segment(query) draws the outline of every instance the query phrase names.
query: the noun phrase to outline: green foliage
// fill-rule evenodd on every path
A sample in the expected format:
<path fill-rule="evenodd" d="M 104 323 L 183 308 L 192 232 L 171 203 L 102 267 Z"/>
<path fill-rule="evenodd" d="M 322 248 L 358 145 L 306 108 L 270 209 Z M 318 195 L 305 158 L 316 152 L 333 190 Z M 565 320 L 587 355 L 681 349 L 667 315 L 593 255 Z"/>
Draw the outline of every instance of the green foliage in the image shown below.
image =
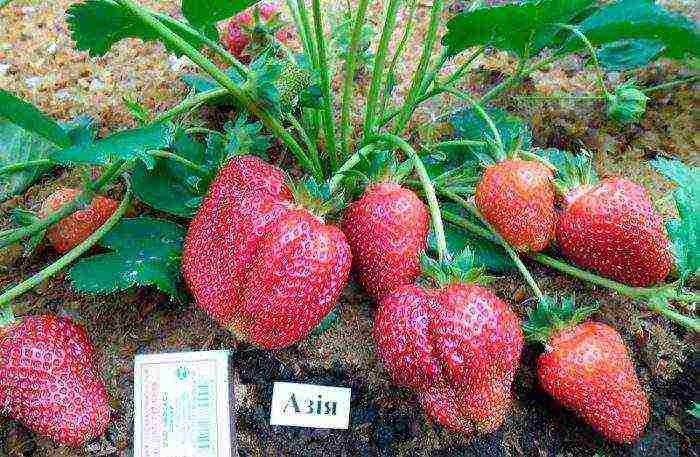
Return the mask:
<path fill-rule="evenodd" d="M 530 127 L 521 119 L 497 107 L 487 107 L 486 111 L 493 121 L 501 137 L 505 150 L 510 151 L 517 149 L 527 150 L 531 147 L 532 139 L 532 133 Z M 456 111 L 450 119 L 456 139 L 460 139 L 493 142 L 494 140 L 492 132 L 482 117 L 477 114 L 472 108 Z M 465 146 L 461 148 L 454 148 L 453 153 L 471 153 L 473 157 L 485 163 L 491 163 L 495 160 L 492 155 L 492 146 Z"/>
<path fill-rule="evenodd" d="M 153 159 L 145 153 L 150 150 L 163 149 L 168 147 L 172 141 L 173 135 L 173 127 L 167 124 L 154 124 L 147 127 L 125 130 L 89 144 L 78 144 L 58 151 L 52 155 L 52 159 L 61 164 L 75 164 L 79 163 L 99 165 L 104 165 L 115 159 L 129 160 L 139 158 L 145 161 L 149 166 L 153 166 Z"/>
<path fill-rule="evenodd" d="M 176 161 L 166 158 L 156 157 L 154 166 L 151 170 L 142 162 L 137 163 L 132 176 L 132 184 L 135 195 L 143 202 L 154 208 L 177 216 L 189 218 L 195 213 L 201 199 L 206 193 L 210 180 L 195 173 L 191 169 Z M 216 159 L 217 155 L 212 151 L 207 151 L 206 146 L 194 140 L 182 130 L 177 131 L 170 151 L 196 164 L 213 171 L 219 163 L 208 162 Z"/>
<path fill-rule="evenodd" d="M 56 122 L 51 118 L 37 109 L 35 106 L 19 98 L 7 91 L 0 89 L 0 119 L 4 117 L 9 121 L 28 132 L 38 135 L 60 147 L 65 147 L 70 145 L 71 141 L 66 131 Z"/>
<path fill-rule="evenodd" d="M 468 246 L 462 250 L 455 253 L 451 259 L 436 260 L 425 253 L 422 254 L 421 261 L 422 279 L 435 282 L 438 286 L 442 286 L 456 282 L 469 283 L 484 282 L 489 279 L 483 275 L 484 271 L 483 268 L 476 265 L 474 252 Z"/>
<path fill-rule="evenodd" d="M 14 222 L 23 227 L 31 225 L 39 221 L 39 217 L 33 212 L 15 207 L 11 212 L 12 218 Z M 42 230 L 33 234 L 24 245 L 23 253 L 25 257 L 31 256 L 45 236 L 46 230 Z"/>
<path fill-rule="evenodd" d="M 444 222 L 444 230 L 449 252 L 454 253 L 462 252 L 469 249 L 473 254 L 473 263 L 475 267 L 485 268 L 487 270 L 494 273 L 504 273 L 513 269 L 515 266 L 511 259 L 501 246 L 494 243 L 460 228 L 448 222 Z M 475 224 L 482 225 L 478 219 L 463 211 L 455 205 L 447 203 L 442 203 L 441 206 L 452 213 L 468 219 Z M 437 252 L 437 245 L 433 230 L 430 231 L 428 239 L 428 246 L 432 251 Z"/>
<path fill-rule="evenodd" d="M 603 44 L 597 52 L 597 56 L 601 66 L 608 70 L 615 71 L 621 71 L 639 68 L 647 64 L 657 58 L 665 48 L 663 41 L 655 39 L 623 39 Z"/>
<path fill-rule="evenodd" d="M 67 12 L 67 19 L 71 32 L 72 37 L 78 50 L 88 51 L 91 56 L 98 56 L 106 54 L 115 43 L 127 38 L 136 38 L 146 41 L 160 41 L 159 35 L 126 8 L 111 0 L 87 0 L 83 2 L 71 5 Z M 166 16 L 159 16 L 158 19 L 167 27 L 194 47 L 200 49 L 205 45 L 202 39 L 184 28 L 176 21 Z M 182 54 L 178 49 L 169 48 L 170 52 L 175 52 L 178 56 Z"/>
<path fill-rule="evenodd" d="M 452 56 L 473 46 L 486 45 L 511 52 L 521 57 L 534 54 L 550 44 L 560 29 L 555 23 L 567 23 L 594 4 L 594 0 L 540 0 L 492 7 L 484 7 L 458 14 L 447 23 L 447 32 L 441 42 Z"/>
<path fill-rule="evenodd" d="M 250 94 L 253 98 L 274 114 L 279 115 L 282 111 L 280 92 L 277 86 L 277 82 L 284 67 L 280 62 L 269 58 L 268 53 L 263 53 L 254 61 L 250 65 L 250 75 L 243 85 L 244 90 Z"/>
<path fill-rule="evenodd" d="M 193 27 L 213 38 L 216 31 L 215 26 L 217 22 L 227 19 L 242 11 L 258 2 L 260 0 L 182 0 L 182 12 L 185 17 Z"/>
<path fill-rule="evenodd" d="M 558 188 L 562 190 L 567 190 L 596 183 L 598 178 L 591 160 L 586 151 L 578 155 L 574 155 L 567 151 L 564 151 L 554 148 L 536 150 L 536 152 L 557 168 L 555 179 Z"/>
<path fill-rule="evenodd" d="M 271 145 L 272 136 L 262 135 L 262 123 L 258 121 L 249 123 L 245 114 L 241 114 L 235 122 L 227 122 L 224 127 L 226 134 L 225 154 L 230 157 L 240 155 L 255 155 L 268 160 L 267 152 Z"/>
<path fill-rule="evenodd" d="M 575 301 L 575 296 L 568 296 L 552 297 L 546 296 L 541 299 L 537 307 L 529 311 L 529 318 L 527 322 L 522 325 L 524 334 L 527 341 L 537 341 L 546 343 L 554 332 L 581 323 L 597 310 L 597 304 L 581 307 L 577 307 Z"/>
<path fill-rule="evenodd" d="M 10 122 L 0 119 L 0 168 L 21 163 L 49 158 L 57 149 L 55 145 L 42 137 L 27 131 Z M 21 193 L 50 167 L 44 166 L 36 166 L 12 173 L 0 175 L 0 202 L 10 197 Z"/>
<path fill-rule="evenodd" d="M 185 228 L 168 221 L 149 218 L 123 219 L 104 237 L 100 240 L 99 245 L 113 252 L 97 255 L 78 261 L 68 273 L 73 288 L 77 291 L 91 293 L 107 293 L 128 289 L 137 285 L 146 286 L 151 285 L 171 295 L 177 295 L 180 278 L 180 266 L 182 245 L 185 234 Z"/>
<path fill-rule="evenodd" d="M 629 81 L 615 88 L 615 93 L 607 94 L 606 99 L 606 115 L 621 124 L 625 124 L 637 121 L 641 119 L 645 112 L 648 98 L 644 93 L 637 88 L 634 81 Z"/>
<path fill-rule="evenodd" d="M 691 276 L 697 276 L 700 272 L 700 167 L 689 167 L 679 161 L 659 158 L 651 162 L 654 168 L 669 179 L 678 184 L 673 194 L 680 219 L 672 219 L 667 222 L 667 230 L 672 242 L 672 251 L 674 255 L 681 285 Z"/>
<path fill-rule="evenodd" d="M 695 23 L 682 15 L 670 12 L 651 0 L 624 0 L 601 7 L 598 11 L 582 21 L 577 27 L 588 39 L 595 46 L 617 42 L 624 39 L 631 40 L 652 40 L 663 43 L 664 49 L 659 55 L 676 59 L 682 59 L 688 56 L 700 57 L 700 34 Z M 583 44 L 578 37 L 571 36 L 560 52 L 571 52 L 583 49 Z"/>
<path fill-rule="evenodd" d="M 136 100 L 124 96 L 122 99 L 125 105 L 131 114 L 143 125 L 148 124 L 151 117 L 151 113 L 149 109 L 141 104 Z"/>

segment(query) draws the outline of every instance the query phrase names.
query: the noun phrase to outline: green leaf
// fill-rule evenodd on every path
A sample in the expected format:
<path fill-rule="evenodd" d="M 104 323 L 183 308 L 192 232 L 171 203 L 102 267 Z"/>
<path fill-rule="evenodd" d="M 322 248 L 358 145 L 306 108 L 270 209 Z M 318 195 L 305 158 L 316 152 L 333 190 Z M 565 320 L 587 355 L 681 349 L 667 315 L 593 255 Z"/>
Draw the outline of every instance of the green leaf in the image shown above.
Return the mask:
<path fill-rule="evenodd" d="M 447 23 L 447 32 L 442 41 L 443 46 L 447 47 L 449 53 L 453 55 L 474 46 L 487 45 L 514 53 L 519 56 L 533 55 L 551 43 L 553 39 L 560 30 L 554 23 L 567 23 L 595 3 L 594 0 L 542 0 L 482 8 L 458 14 Z"/>
<path fill-rule="evenodd" d="M 0 168 L 21 163 L 49 158 L 57 148 L 54 144 L 35 134 L 30 133 L 14 124 L 0 119 Z M 20 194 L 40 176 L 50 168 L 49 166 L 39 166 L 8 174 L 0 175 L 0 202 L 12 196 Z"/>
<path fill-rule="evenodd" d="M 227 141 L 225 151 L 228 156 L 245 155 L 256 155 L 268 161 L 267 152 L 271 145 L 271 136 L 261 134 L 262 126 L 261 121 L 248 123 L 246 114 L 241 114 L 235 122 L 228 121 L 224 126 Z"/>
<path fill-rule="evenodd" d="M 515 266 L 510 258 L 503 248 L 494 243 L 477 236 L 450 223 L 445 222 L 444 229 L 448 247 L 448 251 L 454 255 L 464 251 L 467 247 L 474 253 L 474 267 L 483 267 L 492 272 L 497 273 L 501 273 L 512 270 Z M 473 220 L 471 221 L 482 225 L 479 221 L 468 215 L 463 213 L 460 209 L 453 205 L 447 204 L 442 205 L 453 213 L 457 213 L 461 216 Z M 428 239 L 428 245 L 432 250 L 436 251 L 437 247 L 434 235 L 431 229 Z"/>
<path fill-rule="evenodd" d="M 700 167 L 689 167 L 679 161 L 659 158 L 651 162 L 654 168 L 669 179 L 675 182 L 678 186 L 673 193 L 680 218 L 667 221 L 667 230 L 672 243 L 672 251 L 674 255 L 679 276 L 682 284 L 691 276 L 697 276 L 700 272 Z"/>
<path fill-rule="evenodd" d="M 601 66 L 608 70 L 615 71 L 621 71 L 639 68 L 656 59 L 665 48 L 664 44 L 661 40 L 649 39 L 624 39 L 603 44 L 597 52 L 597 55 Z"/>
<path fill-rule="evenodd" d="M 182 245 L 185 234 L 185 228 L 168 221 L 149 218 L 122 219 L 105 237 L 100 240 L 99 244 L 112 252 L 91 257 L 78 261 L 71 269 L 68 276 L 74 289 L 81 292 L 94 293 L 108 293 L 120 290 L 125 290 L 137 285 L 146 286 L 151 285 L 171 295 L 177 295 L 177 287 L 180 280 L 180 268 Z"/>
<path fill-rule="evenodd" d="M 93 143 L 77 145 L 57 151 L 51 158 L 59 163 L 66 164 L 83 163 L 97 165 L 103 165 L 114 159 L 121 159 L 128 160 L 144 156 L 148 150 L 163 149 L 168 147 L 172 140 L 173 134 L 172 127 L 167 124 L 155 124 L 151 126 L 121 131 Z"/>
<path fill-rule="evenodd" d="M 136 38 L 146 41 L 160 41 L 159 35 L 139 18 L 131 13 L 128 9 L 110 0 L 87 0 L 80 3 L 73 4 L 67 11 L 67 20 L 71 31 L 71 35 L 78 50 L 88 51 L 91 56 L 98 56 L 106 54 L 114 44 L 126 38 Z M 167 27 L 197 49 L 201 49 L 204 45 L 202 39 L 184 28 L 176 21 L 164 15 L 158 15 L 157 18 Z M 182 52 L 167 45 L 169 50 L 180 56 Z"/>
<path fill-rule="evenodd" d="M 70 138 L 64 129 L 54 120 L 39 110 L 33 105 L 19 98 L 7 91 L 0 89 L 0 118 L 5 118 L 9 121 L 28 132 L 36 134 L 60 147 L 65 147 L 71 144 Z"/>
<path fill-rule="evenodd" d="M 218 22 L 229 18 L 251 6 L 260 0 L 182 0 L 182 11 L 187 20 L 197 29 L 201 31 L 205 31 Z"/>
<path fill-rule="evenodd" d="M 164 158 L 155 158 L 155 165 L 151 171 L 141 162 L 137 163 L 132 176 L 132 183 L 135 194 L 144 203 L 156 209 L 181 217 L 190 218 L 196 211 L 197 207 L 188 204 L 191 200 L 204 196 L 208 187 L 208 180 L 203 183 L 201 177 L 185 166 L 175 161 Z M 176 134 L 171 151 L 199 165 L 205 165 L 205 146 L 194 140 L 182 130 Z M 196 187 L 187 183 L 190 180 L 197 183 Z"/>
<path fill-rule="evenodd" d="M 683 59 L 688 55 L 696 57 L 700 55 L 700 34 L 695 23 L 689 19 L 677 13 L 672 13 L 650 0 L 624 0 L 604 6 L 595 13 L 581 22 L 577 27 L 590 41 L 595 46 L 616 42 L 625 39 L 640 39 L 660 41 L 664 45 L 664 49 L 659 55 L 676 59 Z M 571 36 L 563 48 L 561 52 L 572 52 L 585 48 L 579 37 Z"/>

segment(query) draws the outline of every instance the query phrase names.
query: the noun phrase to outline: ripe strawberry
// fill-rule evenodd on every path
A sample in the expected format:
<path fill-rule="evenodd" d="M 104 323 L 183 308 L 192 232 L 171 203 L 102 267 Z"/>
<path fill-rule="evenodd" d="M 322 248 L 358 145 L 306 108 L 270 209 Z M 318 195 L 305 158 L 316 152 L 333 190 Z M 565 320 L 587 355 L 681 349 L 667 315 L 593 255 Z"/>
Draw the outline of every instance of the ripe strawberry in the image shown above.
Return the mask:
<path fill-rule="evenodd" d="M 336 228 L 325 224 L 306 210 L 296 207 L 285 184 L 283 172 L 255 157 L 235 157 L 220 171 L 200 209 L 192 221 L 184 245 L 182 266 L 185 279 L 198 305 L 221 324 L 251 343 L 268 348 L 275 348 L 290 345 L 304 337 L 330 312 L 347 280 L 350 264 L 349 248 L 341 232 Z"/>
<path fill-rule="evenodd" d="M 527 251 L 538 252 L 544 250 L 554 236 L 556 216 L 554 206 L 553 174 L 551 170 L 539 162 L 516 159 L 509 159 L 488 167 L 477 187 L 475 195 L 476 205 L 484 217 L 504 239 L 518 251 Z"/>
<path fill-rule="evenodd" d="M 260 14 L 262 18 L 266 21 L 271 19 L 279 10 L 279 6 L 274 3 L 262 3 L 260 7 Z"/>
<path fill-rule="evenodd" d="M 4 325 L 0 329 L 0 414 L 6 414 L 24 424 L 36 433 L 62 444 L 78 446 L 106 431 L 110 414 L 105 387 L 96 370 L 93 349 L 84 330 L 68 319 L 50 315 L 0 319 Z"/>
<path fill-rule="evenodd" d="M 47 230 L 47 237 L 54 248 L 61 253 L 66 253 L 86 239 L 109 219 L 118 207 L 118 202 L 107 197 L 96 196 L 87 208 L 78 211 L 56 223 Z M 75 189 L 65 188 L 56 191 L 46 198 L 39 213 L 42 218 L 59 209 L 78 195 L 79 191 Z"/>
<path fill-rule="evenodd" d="M 236 21 L 232 20 L 228 24 L 223 35 L 222 40 L 228 51 L 236 57 L 240 59 L 246 60 L 247 58 L 245 51 L 251 40 L 249 34 L 242 29 Z"/>
<path fill-rule="evenodd" d="M 531 321 L 524 327 L 530 339 L 540 340 L 545 343 L 545 351 L 538 359 L 538 377 L 544 389 L 564 406 L 571 409 L 580 417 L 608 439 L 623 443 L 631 443 L 640 437 L 649 419 L 649 404 L 646 396 L 638 381 L 628 350 L 619 334 L 609 326 L 594 322 L 578 323 L 590 310 L 574 311 L 572 301 L 558 309 L 550 306 L 545 301 L 531 316 Z"/>
<path fill-rule="evenodd" d="M 625 179 L 605 179 L 594 185 L 571 189 L 565 198 L 565 208 L 559 218 L 556 229 L 557 242 L 563 254 L 569 259 L 583 268 L 596 270 L 603 275 L 632 286 L 648 286 L 663 280 L 670 271 L 672 264 L 667 233 L 662 218 L 655 210 L 644 188 L 633 182 Z"/>
<path fill-rule="evenodd" d="M 410 284 L 420 275 L 420 253 L 426 249 L 426 240 L 429 228 L 429 216 L 425 205 L 414 192 L 392 182 L 384 182 L 369 187 L 361 198 L 350 206 L 345 213 L 342 226 L 351 248 L 360 283 L 375 300 L 380 300 L 383 295 L 401 285 Z"/>
<path fill-rule="evenodd" d="M 425 411 L 439 423 L 454 431 L 471 433 L 493 431 L 503 422 L 510 404 L 510 389 L 519 360 L 523 343 L 519 320 L 506 304 L 486 288 L 458 281 L 444 284 L 439 289 L 425 289 L 415 285 L 402 286 L 384 296 L 375 319 L 374 335 L 378 356 L 389 373 L 394 383 L 417 390 Z"/>

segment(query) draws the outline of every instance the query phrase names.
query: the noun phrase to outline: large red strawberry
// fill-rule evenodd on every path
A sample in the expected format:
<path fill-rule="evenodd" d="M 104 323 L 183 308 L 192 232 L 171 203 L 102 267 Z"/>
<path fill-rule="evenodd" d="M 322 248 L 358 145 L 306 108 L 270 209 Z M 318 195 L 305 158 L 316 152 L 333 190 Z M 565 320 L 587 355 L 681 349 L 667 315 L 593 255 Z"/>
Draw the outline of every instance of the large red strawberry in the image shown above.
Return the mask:
<path fill-rule="evenodd" d="M 47 237 L 51 244 L 60 253 L 68 252 L 87 238 L 108 220 L 118 207 L 118 202 L 112 199 L 100 196 L 96 196 L 87 208 L 79 210 L 50 227 L 47 231 Z M 59 209 L 78 195 L 78 189 L 64 188 L 56 191 L 46 198 L 38 215 L 43 218 Z"/>
<path fill-rule="evenodd" d="M 669 251 L 669 241 L 662 217 L 657 213 L 644 188 L 628 179 L 606 179 L 596 183 L 590 182 L 571 188 L 565 197 L 565 207 L 559 218 L 556 229 L 557 243 L 565 256 L 581 267 L 594 270 L 605 276 L 632 286 L 648 286 L 661 281 L 668 275 L 672 266 L 672 258 Z"/>
<path fill-rule="evenodd" d="M 104 433 L 109 422 L 110 413 L 105 387 L 96 370 L 93 349 L 84 330 L 68 319 L 50 315 L 25 317 L 17 319 L 0 317 L 0 367 L 0 414 L 9 416 L 21 422 L 36 433 L 60 443 L 76 446 Z"/>
<path fill-rule="evenodd" d="M 540 162 L 515 159 L 507 159 L 492 165 L 488 166 L 476 189 L 475 198 L 476 205 L 484 217 L 504 239 L 518 251 L 527 252 L 538 252 L 544 249 L 554 237 L 556 215 L 554 205 L 553 171 Z"/>
<path fill-rule="evenodd" d="M 641 436 L 649 418 L 649 405 L 647 397 L 640 385 L 628 350 L 618 332 L 606 325 L 594 322 L 576 324 L 587 315 L 586 310 L 574 310 L 571 300 L 559 308 L 550 306 L 546 300 L 531 316 L 531 321 L 524 327 L 529 338 L 542 341 L 545 345 L 545 351 L 539 358 L 537 364 L 538 377 L 543 388 L 565 407 L 569 408 L 609 440 L 630 444 Z"/>
<path fill-rule="evenodd" d="M 223 325 L 247 341 L 266 348 L 284 347 L 302 339 L 332 310 L 346 282 L 350 266 L 350 250 L 341 231 L 335 227 L 326 225 L 308 211 L 297 206 L 284 182 L 283 172 L 254 156 L 234 157 L 220 172 L 190 226 L 184 246 L 182 267 L 185 279 L 198 305 Z"/>
<path fill-rule="evenodd" d="M 439 423 L 453 431 L 466 432 L 487 432 L 497 429 L 505 418 L 510 405 L 511 385 L 518 365 L 523 343 L 519 320 L 507 305 L 486 288 L 451 278 L 437 289 L 413 285 L 401 286 L 383 297 L 375 319 L 374 336 L 379 358 L 395 383 L 416 390 L 425 411 Z"/>
<path fill-rule="evenodd" d="M 351 247 L 354 263 L 361 284 L 375 300 L 379 300 L 383 295 L 401 285 L 410 284 L 420 275 L 420 254 L 426 249 L 426 240 L 429 228 L 429 216 L 425 205 L 414 192 L 393 182 L 383 182 L 369 187 L 360 199 L 352 204 L 346 211 L 343 220 L 343 230 Z"/>

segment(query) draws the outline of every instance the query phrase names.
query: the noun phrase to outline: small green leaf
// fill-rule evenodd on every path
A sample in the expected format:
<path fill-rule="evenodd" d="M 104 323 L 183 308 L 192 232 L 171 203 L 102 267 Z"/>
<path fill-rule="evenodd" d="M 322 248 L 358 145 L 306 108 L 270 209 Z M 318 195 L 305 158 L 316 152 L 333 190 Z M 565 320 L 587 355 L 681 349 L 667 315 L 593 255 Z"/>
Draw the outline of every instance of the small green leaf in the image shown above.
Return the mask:
<path fill-rule="evenodd" d="M 49 158 L 57 149 L 55 145 L 42 137 L 24 130 L 13 123 L 0 119 L 0 168 L 21 163 Z M 49 166 L 37 166 L 13 173 L 0 175 L 0 202 L 12 196 L 20 194 L 40 176 L 50 168 Z"/>
<path fill-rule="evenodd" d="M 260 0 L 182 0 L 182 12 L 186 19 L 197 29 L 201 31 L 205 31 L 212 28 L 211 26 L 218 22 L 229 18 L 253 5 Z"/>
<path fill-rule="evenodd" d="M 136 38 L 146 41 L 159 41 L 159 35 L 139 18 L 131 13 L 128 9 L 111 0 L 87 0 L 82 2 L 71 5 L 67 12 L 67 19 L 71 32 L 72 37 L 78 50 L 88 51 L 91 56 L 100 56 L 108 52 L 115 43 L 127 38 Z M 166 26 L 197 49 L 203 48 L 204 44 L 201 38 L 185 29 L 173 19 L 159 14 L 158 19 Z M 178 55 L 183 55 L 178 49 L 173 49 L 166 45 L 170 50 Z"/>
<path fill-rule="evenodd" d="M 81 292 L 94 293 L 106 293 L 128 289 L 136 285 L 145 286 L 151 285 L 171 295 L 177 295 L 180 278 L 180 268 L 182 245 L 185 234 L 185 228 L 168 221 L 149 218 L 122 219 L 98 244 L 112 252 L 91 257 L 78 261 L 71 269 L 68 276 L 74 289 Z"/>
<path fill-rule="evenodd" d="M 241 114 L 235 122 L 227 122 L 224 127 L 226 134 L 226 154 L 230 157 L 238 155 L 256 155 L 268 161 L 267 152 L 271 145 L 271 136 L 261 134 L 262 126 L 262 122 L 254 122 L 248 123 L 246 115 Z"/>
<path fill-rule="evenodd" d="M 621 71 L 639 68 L 646 65 L 658 57 L 665 48 L 664 44 L 661 40 L 649 39 L 623 39 L 617 41 L 603 44 L 597 52 L 597 55 L 601 66 L 608 70 L 615 71 Z"/>
<path fill-rule="evenodd" d="M 54 120 L 39 110 L 33 105 L 17 97 L 6 90 L 0 89 L 0 118 L 5 118 L 9 121 L 28 132 L 36 134 L 60 147 L 65 147 L 71 144 L 70 138 L 64 129 Z"/>
<path fill-rule="evenodd" d="M 665 49 L 658 55 L 681 60 L 687 56 L 700 56 L 700 34 L 695 23 L 689 19 L 679 14 L 669 12 L 661 6 L 650 0 L 624 0 L 601 7 L 601 9 L 581 22 L 577 27 L 588 39 L 595 46 L 616 42 L 625 39 L 639 39 L 661 41 Z M 579 37 L 571 36 L 563 47 L 562 52 L 572 52 L 585 48 Z"/>
<path fill-rule="evenodd" d="M 155 124 L 150 126 L 122 131 L 92 143 L 83 145 L 77 145 L 57 151 L 51 158 L 59 163 L 66 164 L 83 163 L 97 165 L 103 165 L 114 159 L 130 160 L 143 155 L 150 150 L 167 148 L 172 141 L 173 131 L 172 127 L 166 124 Z"/>
<path fill-rule="evenodd" d="M 137 163 L 132 176 L 132 183 L 135 194 L 141 201 L 154 208 L 178 216 L 188 218 L 195 213 L 196 207 L 191 206 L 189 202 L 204 195 L 208 186 L 208 182 L 196 185 L 197 192 L 188 184 L 188 180 L 196 179 L 199 183 L 200 177 L 191 170 L 178 162 L 165 158 L 154 158 L 156 164 L 151 171 L 142 163 Z M 205 165 L 205 146 L 194 140 L 181 129 L 175 136 L 172 148 L 172 152 L 199 165 Z"/>
<path fill-rule="evenodd" d="M 678 186 L 673 192 L 674 197 L 680 218 L 667 221 L 667 230 L 672 242 L 672 251 L 674 255 L 679 276 L 682 284 L 690 277 L 700 275 L 700 167 L 688 167 L 679 161 L 659 158 L 651 162 L 654 168 L 669 179 L 675 182 Z"/>
<path fill-rule="evenodd" d="M 450 54 L 453 55 L 474 46 L 485 45 L 512 52 L 519 56 L 533 55 L 551 43 L 560 28 L 553 24 L 560 23 L 567 23 L 596 2 L 592 0 L 540 0 L 489 7 L 484 7 L 471 11 L 458 14 L 447 23 L 447 32 L 442 41 L 443 46 L 447 47 Z"/>

